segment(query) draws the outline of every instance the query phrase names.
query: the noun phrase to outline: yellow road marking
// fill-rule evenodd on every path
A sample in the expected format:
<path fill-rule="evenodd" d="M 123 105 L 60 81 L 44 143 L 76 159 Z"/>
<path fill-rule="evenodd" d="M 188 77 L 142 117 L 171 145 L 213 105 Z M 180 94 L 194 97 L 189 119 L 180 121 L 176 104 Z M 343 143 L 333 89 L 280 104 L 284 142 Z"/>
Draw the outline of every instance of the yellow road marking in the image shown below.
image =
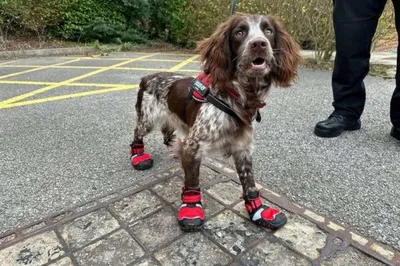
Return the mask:
<path fill-rule="evenodd" d="M 117 67 L 113 69 L 120 70 L 127 70 L 146 71 L 169 71 L 169 69 L 163 68 L 146 68 L 126 67 Z M 82 66 L 56 66 L 51 68 L 60 69 L 101 69 L 105 67 Z M 6 66 L 11 68 L 26 67 L 38 67 L 36 66 L 31 65 L 28 65 L 24 66 Z M 190 70 L 182 70 L 180 71 L 191 72 L 195 72 L 199 70 L 194 70 L 188 69 Z"/>
<path fill-rule="evenodd" d="M 67 58 L 77 58 L 91 60 L 98 60 L 121 61 L 125 60 L 130 57 L 111 57 L 111 58 L 106 56 L 86 57 L 74 57 L 70 56 Z M 170 53 L 163 53 L 159 55 L 172 56 L 193 56 L 196 54 L 184 54 L 176 53 L 178 54 Z M 183 60 L 175 59 L 165 59 L 155 58 L 150 60 L 155 61 L 162 61 L 168 62 L 170 60 L 173 60 L 170 62 L 180 62 Z M 148 55 L 153 53 L 136 52 L 133 54 L 142 55 Z M 169 60 L 166 61 L 164 60 Z"/>
<path fill-rule="evenodd" d="M 15 76 L 32 72 L 41 70 L 50 68 L 52 67 L 61 65 L 77 61 L 81 60 L 79 59 L 73 59 L 75 60 L 71 60 L 64 62 L 60 63 L 51 65 L 41 66 L 36 68 L 23 71 L 10 74 L 6 75 L 0 76 L 0 80 L 1 79 L 7 78 Z"/>
<path fill-rule="evenodd" d="M 85 92 L 68 94 L 64 95 L 50 97 L 32 100 L 13 103 L 6 105 L 0 105 L 0 109 L 5 109 L 14 107 L 30 105 L 48 102 L 67 99 L 81 97 L 92 95 L 100 94 L 118 91 L 127 90 L 138 88 L 139 85 L 135 84 L 136 85 L 122 86 L 116 87 L 114 88 L 95 90 Z"/>
<path fill-rule="evenodd" d="M 54 66 L 50 68 L 57 68 L 57 69 L 61 68 L 82 69 L 99 69 L 104 67 L 98 66 Z M 24 68 L 28 67 L 33 68 L 38 68 L 42 66 L 36 65 L 2 65 L 4 66 L 0 66 L 0 68 Z"/>
<path fill-rule="evenodd" d="M 174 72 L 179 70 L 186 65 L 197 59 L 199 56 L 200 55 L 195 55 L 187 59 L 175 66 L 169 69 L 170 72 Z"/>
<path fill-rule="evenodd" d="M 133 59 L 127 60 L 123 62 L 106 67 L 87 73 L 83 75 L 66 80 L 62 82 L 39 89 L 8 99 L 4 101 L 0 102 L 0 107 L 4 105 L 7 105 L 27 98 L 35 95 L 41 93 L 48 91 L 61 86 L 69 85 L 69 84 L 82 79 L 110 70 L 138 60 L 141 60 L 155 55 L 157 54 L 151 54 L 145 56 Z"/>
<path fill-rule="evenodd" d="M 12 61 L 8 61 L 1 63 L 0 64 L 1 65 L 5 65 L 12 62 L 15 62 L 17 60 L 10 60 Z"/>
<path fill-rule="evenodd" d="M 59 83 L 57 82 L 45 82 L 25 81 L 4 81 L 0 80 L 0 84 L 22 85 L 56 85 Z M 111 84 L 103 83 L 105 84 L 89 83 L 69 83 L 68 86 L 74 86 L 93 87 L 114 87 L 126 85 L 130 85 L 128 84 Z"/>

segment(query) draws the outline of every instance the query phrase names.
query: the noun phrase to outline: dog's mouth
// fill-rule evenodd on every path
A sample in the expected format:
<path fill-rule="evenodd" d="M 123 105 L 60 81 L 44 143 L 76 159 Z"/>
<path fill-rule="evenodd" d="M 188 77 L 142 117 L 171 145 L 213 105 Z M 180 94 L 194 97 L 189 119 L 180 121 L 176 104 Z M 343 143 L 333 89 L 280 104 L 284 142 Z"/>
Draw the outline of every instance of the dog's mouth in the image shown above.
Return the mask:
<path fill-rule="evenodd" d="M 265 59 L 261 57 L 257 57 L 256 59 L 252 61 L 250 69 L 253 70 L 264 70 L 268 68 L 268 65 L 266 59 Z"/>

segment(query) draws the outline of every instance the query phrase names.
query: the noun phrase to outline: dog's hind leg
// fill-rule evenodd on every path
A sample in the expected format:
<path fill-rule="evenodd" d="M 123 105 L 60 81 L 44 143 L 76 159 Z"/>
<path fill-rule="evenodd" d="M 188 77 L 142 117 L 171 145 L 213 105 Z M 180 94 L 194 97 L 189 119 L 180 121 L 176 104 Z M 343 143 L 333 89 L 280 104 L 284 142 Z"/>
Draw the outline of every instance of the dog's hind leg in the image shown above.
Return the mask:
<path fill-rule="evenodd" d="M 161 131 L 163 135 L 163 143 L 167 146 L 171 146 L 174 141 L 174 140 L 176 137 L 175 133 L 174 135 L 175 129 L 169 122 L 165 122 L 162 127 L 161 130 Z"/>
<path fill-rule="evenodd" d="M 251 152 L 248 148 L 244 150 L 238 151 L 232 154 L 236 168 L 236 170 L 243 188 L 243 196 L 245 207 L 249 214 L 251 221 L 256 224 L 270 229 L 277 229 L 285 225 L 287 221 L 285 214 L 276 209 L 270 207 L 262 204 L 260 194 L 255 185 L 252 168 L 252 157 Z"/>

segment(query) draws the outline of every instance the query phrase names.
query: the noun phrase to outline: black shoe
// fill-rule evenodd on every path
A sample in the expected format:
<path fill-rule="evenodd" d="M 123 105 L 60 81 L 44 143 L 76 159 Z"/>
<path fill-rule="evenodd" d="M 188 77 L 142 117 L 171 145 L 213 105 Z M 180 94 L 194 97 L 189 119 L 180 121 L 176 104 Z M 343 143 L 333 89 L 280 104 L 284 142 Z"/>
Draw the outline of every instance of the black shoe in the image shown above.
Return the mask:
<path fill-rule="evenodd" d="M 322 137 L 335 137 L 339 136 L 342 132 L 346 130 L 350 131 L 357 130 L 361 128 L 361 123 L 360 119 L 356 120 L 352 120 L 340 115 L 331 115 L 329 118 L 316 124 L 314 132 L 317 136 Z"/>
<path fill-rule="evenodd" d="M 398 128 L 392 127 L 392 129 L 390 135 L 396 139 L 400 141 L 400 128 Z"/>

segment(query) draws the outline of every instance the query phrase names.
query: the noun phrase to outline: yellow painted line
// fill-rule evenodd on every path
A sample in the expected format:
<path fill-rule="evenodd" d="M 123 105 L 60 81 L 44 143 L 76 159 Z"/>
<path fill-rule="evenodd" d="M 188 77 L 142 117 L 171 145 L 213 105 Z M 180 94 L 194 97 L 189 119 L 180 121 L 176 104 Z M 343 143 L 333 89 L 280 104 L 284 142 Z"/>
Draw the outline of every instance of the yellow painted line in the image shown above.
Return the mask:
<path fill-rule="evenodd" d="M 1 63 L 0 64 L 1 65 L 5 65 L 12 62 L 15 62 L 17 60 L 10 60 L 12 61 L 8 61 Z"/>
<path fill-rule="evenodd" d="M 85 92 L 68 94 L 64 95 L 50 97 L 32 100 L 13 103 L 5 105 L 0 105 L 0 109 L 4 109 L 22 106 L 24 106 L 43 103 L 73 98 L 75 98 L 93 95 L 102 94 L 112 92 L 127 90 L 134 89 L 139 87 L 139 85 L 135 84 L 136 85 L 122 86 L 107 89 L 95 90 Z"/>
<path fill-rule="evenodd" d="M 115 69 L 120 70 L 127 70 L 144 71 L 167 71 L 170 69 L 160 68 L 142 68 L 126 67 L 120 67 Z"/>
<path fill-rule="evenodd" d="M 22 85 L 55 85 L 59 83 L 57 82 L 45 82 L 25 81 L 7 81 L 0 80 L 0 84 Z M 123 85 L 129 85 L 127 84 L 111 84 L 103 83 L 105 84 L 97 83 L 71 83 L 67 85 L 70 86 L 75 86 L 94 87 L 115 87 Z"/>
<path fill-rule="evenodd" d="M 125 84 L 109 84 L 103 83 L 105 84 L 89 83 L 71 83 L 67 85 L 70 86 L 78 86 L 83 87 L 114 87 L 127 86 L 131 86 L 133 85 Z"/>
<path fill-rule="evenodd" d="M 20 81 L 4 80 L 0 80 L 0 84 L 4 84 L 19 85 L 49 85 L 58 84 L 55 82 L 45 82 L 27 81 Z"/>
<path fill-rule="evenodd" d="M 14 73 L 6 75 L 0 76 L 0 79 L 2 79 L 24 74 L 41 70 L 50 68 L 52 67 L 61 65 L 77 61 L 81 60 L 79 59 L 73 59 L 68 61 L 56 64 L 50 65 L 42 66 L 32 69 L 31 69 L 24 71 Z"/>
<path fill-rule="evenodd" d="M 195 55 L 187 59 L 175 66 L 169 69 L 170 72 L 174 72 L 179 70 L 186 65 L 197 59 L 200 55 Z"/>
<path fill-rule="evenodd" d="M 53 85 L 50 85 L 46 87 L 29 92 L 15 97 L 13 97 L 4 101 L 0 102 L 0 106 L 7 105 L 27 98 L 35 95 L 41 93 L 48 91 L 61 86 L 69 85 L 69 84 L 82 79 L 110 70 L 124 65 L 139 60 L 156 55 L 157 54 L 151 54 L 145 56 L 133 59 L 127 60 L 123 62 L 106 67 L 90 72 L 80 76 L 63 81 Z"/>
<path fill-rule="evenodd" d="M 99 69 L 104 67 L 98 66 L 54 66 L 50 68 L 63 68 L 80 69 Z M 35 65 L 2 65 L 0 68 L 24 68 L 28 67 L 33 68 L 39 68 L 43 66 Z"/>

